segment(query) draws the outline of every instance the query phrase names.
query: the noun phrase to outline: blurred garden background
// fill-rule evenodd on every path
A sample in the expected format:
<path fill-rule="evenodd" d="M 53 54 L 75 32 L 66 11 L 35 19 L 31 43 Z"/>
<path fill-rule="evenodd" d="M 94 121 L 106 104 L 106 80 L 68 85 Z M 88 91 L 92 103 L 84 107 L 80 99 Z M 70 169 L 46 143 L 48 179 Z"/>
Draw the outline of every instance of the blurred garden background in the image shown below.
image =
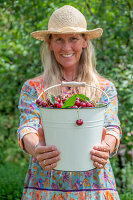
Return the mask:
<path fill-rule="evenodd" d="M 42 67 L 40 57 L 40 49 L 42 42 L 34 39 L 30 36 L 31 32 L 38 30 L 46 29 L 49 17 L 54 10 L 66 4 L 72 5 L 80 10 L 86 17 L 88 24 L 88 29 L 100 27 L 104 30 L 102 38 L 92 41 L 95 46 L 97 58 L 97 70 L 105 77 L 114 82 L 117 89 L 119 101 L 119 116 L 123 133 L 119 150 L 118 155 L 111 159 L 117 186 L 121 199 L 122 200 L 133 200 L 133 115 L 133 109 L 132 105 L 133 99 L 133 39 L 133 0 L 73 0 L 75 1 L 60 0 L 0 0 L 0 92 L 0 164 L 0 200 L 20 200 L 22 193 L 24 180 L 30 158 L 22 152 L 18 146 L 16 132 L 19 125 L 19 116 L 20 114 L 17 107 L 18 105 L 20 92 L 23 84 L 27 79 L 34 77 L 42 73 Z"/>

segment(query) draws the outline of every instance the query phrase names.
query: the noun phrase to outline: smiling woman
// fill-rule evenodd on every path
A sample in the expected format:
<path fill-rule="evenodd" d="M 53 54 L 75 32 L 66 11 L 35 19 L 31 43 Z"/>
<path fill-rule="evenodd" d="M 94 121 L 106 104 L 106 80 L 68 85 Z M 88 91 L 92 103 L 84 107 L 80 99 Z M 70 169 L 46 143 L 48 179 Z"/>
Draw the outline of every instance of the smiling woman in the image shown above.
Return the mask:
<path fill-rule="evenodd" d="M 117 152 L 120 141 L 121 132 L 119 119 L 117 114 L 118 110 L 118 106 L 117 93 L 114 84 L 100 76 L 96 70 L 95 54 L 91 39 L 99 38 L 102 34 L 102 29 L 99 28 L 91 30 L 87 30 L 87 24 L 84 15 L 72 6 L 66 5 L 54 11 L 49 20 L 48 26 L 48 30 L 36 31 L 30 34 L 36 39 L 43 41 L 41 52 L 41 56 L 44 69 L 44 73 L 40 76 L 25 82 L 21 92 L 19 107 L 21 112 L 20 121 L 20 125 L 18 131 L 18 139 L 20 147 L 26 152 L 32 155 L 32 159 L 26 176 L 22 200 L 29 199 L 33 200 L 35 199 L 62 200 L 66 199 L 73 200 L 92 200 L 96 199 L 101 200 L 119 200 L 119 196 L 116 189 L 115 181 L 109 159 L 112 156 Z M 46 145 L 45 140 L 45 134 L 42 130 L 39 109 L 35 103 L 34 103 L 42 91 L 50 86 L 58 84 L 62 82 L 62 80 L 70 81 L 85 82 L 98 87 L 106 92 L 110 99 L 110 103 L 107 108 L 105 115 L 102 139 L 101 144 L 95 144 L 91 151 L 91 158 L 94 164 L 95 168 L 88 171 L 66 171 L 54 170 L 62 156 L 61 155 L 60 149 L 53 145 Z M 68 87 L 64 94 L 71 95 Z M 57 98 L 59 102 L 62 99 Z"/>

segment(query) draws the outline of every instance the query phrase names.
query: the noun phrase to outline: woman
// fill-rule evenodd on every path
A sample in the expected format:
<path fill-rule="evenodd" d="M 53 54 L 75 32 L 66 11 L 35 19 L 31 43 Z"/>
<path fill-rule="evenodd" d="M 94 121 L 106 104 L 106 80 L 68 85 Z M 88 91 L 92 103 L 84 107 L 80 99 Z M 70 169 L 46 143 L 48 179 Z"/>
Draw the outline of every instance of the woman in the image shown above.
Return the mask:
<path fill-rule="evenodd" d="M 118 106 L 116 89 L 110 81 L 105 79 L 98 74 L 95 68 L 95 61 L 94 50 L 90 40 L 102 36 L 102 29 L 99 28 L 91 30 L 87 30 L 87 24 L 83 15 L 76 9 L 71 6 L 67 5 L 56 10 L 51 16 L 48 25 L 48 31 L 37 31 L 30 34 L 35 38 L 43 41 L 43 44 L 41 52 L 42 62 L 45 67 L 44 73 L 42 76 L 26 81 L 22 89 L 20 99 L 19 108 L 21 112 L 20 121 L 20 126 L 18 130 L 18 139 L 20 147 L 26 152 L 32 155 L 31 162 L 25 179 L 23 195 L 22 199 L 46 199 L 51 200 L 78 199 L 82 200 L 87 199 L 103 199 L 119 199 L 111 166 L 109 160 L 109 158 L 117 152 L 120 141 L 121 132 L 119 120 L 117 114 L 117 106 Z M 91 152 L 91 158 L 94 163 L 95 169 L 83 172 L 67 172 L 54 170 L 58 162 L 61 158 L 61 151 L 54 146 L 46 146 L 41 125 L 39 110 L 34 102 L 45 87 L 46 88 L 61 82 L 62 80 L 69 81 L 84 81 L 93 85 L 97 85 L 109 95 L 111 101 L 106 111 L 105 118 L 102 141 L 100 145 L 95 145 Z"/>

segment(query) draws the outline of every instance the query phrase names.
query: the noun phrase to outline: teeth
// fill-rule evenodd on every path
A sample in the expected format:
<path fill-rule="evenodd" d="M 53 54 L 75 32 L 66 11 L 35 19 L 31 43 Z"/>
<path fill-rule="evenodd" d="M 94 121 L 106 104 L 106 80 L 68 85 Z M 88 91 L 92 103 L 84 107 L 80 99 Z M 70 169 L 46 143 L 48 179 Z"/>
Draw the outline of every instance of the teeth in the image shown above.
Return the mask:
<path fill-rule="evenodd" d="M 74 54 L 64 55 L 64 54 L 61 56 L 66 57 L 70 57 Z"/>

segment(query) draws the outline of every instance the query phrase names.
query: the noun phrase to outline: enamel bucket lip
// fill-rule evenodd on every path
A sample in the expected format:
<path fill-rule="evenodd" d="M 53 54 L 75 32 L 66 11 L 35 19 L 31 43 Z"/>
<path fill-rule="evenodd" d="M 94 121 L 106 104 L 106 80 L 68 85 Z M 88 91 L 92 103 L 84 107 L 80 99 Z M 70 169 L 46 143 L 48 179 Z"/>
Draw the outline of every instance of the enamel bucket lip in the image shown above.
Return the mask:
<path fill-rule="evenodd" d="M 78 109 L 76 110 L 81 109 L 95 109 L 105 107 L 107 107 L 110 102 L 106 102 L 108 103 L 99 103 L 97 104 L 101 104 L 103 105 L 92 107 L 83 107 L 79 108 L 81 107 L 77 108 L 63 108 L 49 107 L 44 107 L 37 105 L 39 108 L 50 109 L 60 109 L 65 110 L 69 109 L 67 110 L 74 109 Z"/>

